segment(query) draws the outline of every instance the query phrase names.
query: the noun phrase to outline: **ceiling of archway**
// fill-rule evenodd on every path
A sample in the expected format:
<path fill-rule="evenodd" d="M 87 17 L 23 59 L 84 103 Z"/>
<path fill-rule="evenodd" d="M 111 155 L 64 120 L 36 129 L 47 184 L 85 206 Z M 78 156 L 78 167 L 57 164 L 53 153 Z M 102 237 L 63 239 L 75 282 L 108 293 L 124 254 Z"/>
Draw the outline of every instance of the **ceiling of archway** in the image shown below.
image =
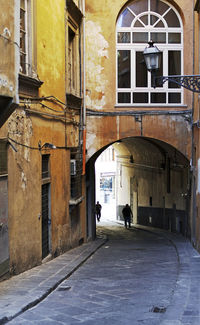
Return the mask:
<path fill-rule="evenodd" d="M 146 163 L 154 165 L 159 164 L 165 161 L 167 157 L 174 161 L 181 164 L 181 165 L 188 166 L 190 161 L 185 157 L 178 151 L 173 147 L 168 144 L 155 139 L 153 139 L 142 137 L 129 137 L 131 138 L 126 138 L 119 141 L 113 144 L 115 150 L 118 157 L 120 158 L 129 159 L 131 155 L 135 163 Z"/>

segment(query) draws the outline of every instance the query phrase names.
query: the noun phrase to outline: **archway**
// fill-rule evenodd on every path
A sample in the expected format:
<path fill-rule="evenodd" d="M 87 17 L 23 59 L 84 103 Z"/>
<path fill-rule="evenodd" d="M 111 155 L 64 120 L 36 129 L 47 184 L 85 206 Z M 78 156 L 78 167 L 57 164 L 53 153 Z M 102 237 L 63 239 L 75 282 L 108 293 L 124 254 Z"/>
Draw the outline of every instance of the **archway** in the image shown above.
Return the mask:
<path fill-rule="evenodd" d="M 125 203 L 129 203 L 133 211 L 133 222 L 142 225 L 162 228 L 170 231 L 182 233 L 185 236 L 190 236 L 190 220 L 189 216 L 190 196 L 190 164 L 188 159 L 174 147 L 165 142 L 156 139 L 144 137 L 130 137 L 121 139 L 114 143 L 110 144 L 115 151 L 116 161 L 115 189 L 116 193 L 116 220 L 122 220 L 122 209 Z M 94 165 L 97 158 L 109 145 L 96 152 L 90 159 L 87 164 L 87 206 L 88 228 L 88 237 L 94 238 L 96 226 L 94 206 L 95 204 L 95 170 Z"/>

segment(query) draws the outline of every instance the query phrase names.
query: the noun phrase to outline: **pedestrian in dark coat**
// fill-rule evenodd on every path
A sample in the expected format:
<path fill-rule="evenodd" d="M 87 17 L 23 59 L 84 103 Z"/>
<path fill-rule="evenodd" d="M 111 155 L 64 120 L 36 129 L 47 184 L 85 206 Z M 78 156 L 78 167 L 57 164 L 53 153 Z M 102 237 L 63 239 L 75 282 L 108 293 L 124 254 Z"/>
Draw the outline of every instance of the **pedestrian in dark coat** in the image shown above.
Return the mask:
<path fill-rule="evenodd" d="M 127 222 L 129 226 L 130 229 L 131 227 L 131 218 L 133 215 L 130 207 L 127 203 L 126 205 L 123 209 L 122 212 L 124 219 L 126 229 L 127 227 Z"/>
<path fill-rule="evenodd" d="M 98 200 L 95 206 L 95 212 L 98 222 L 100 221 L 101 215 L 101 211 L 102 207 L 100 203 L 99 202 Z"/>

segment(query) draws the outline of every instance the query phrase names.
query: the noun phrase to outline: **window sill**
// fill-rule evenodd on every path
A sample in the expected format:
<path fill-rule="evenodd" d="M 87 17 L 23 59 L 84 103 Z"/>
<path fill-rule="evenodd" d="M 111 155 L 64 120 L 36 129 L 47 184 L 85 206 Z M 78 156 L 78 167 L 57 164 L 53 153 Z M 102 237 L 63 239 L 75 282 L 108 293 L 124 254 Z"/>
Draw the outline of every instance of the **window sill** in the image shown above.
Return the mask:
<path fill-rule="evenodd" d="M 43 82 L 36 78 L 33 78 L 27 75 L 26 75 L 19 73 L 19 77 L 18 75 L 19 81 L 19 93 L 20 95 L 31 96 L 37 97 L 38 95 L 38 90 L 41 86 L 43 83 Z"/>
<path fill-rule="evenodd" d="M 140 109 L 146 108 L 150 109 L 155 108 L 163 108 L 161 109 L 166 108 L 164 109 L 171 108 L 180 108 L 184 109 L 188 107 L 187 105 L 181 104 L 170 104 L 172 105 L 168 104 L 144 104 L 146 105 L 140 104 L 116 104 L 114 107 L 118 109 L 136 108 L 142 108 Z"/>

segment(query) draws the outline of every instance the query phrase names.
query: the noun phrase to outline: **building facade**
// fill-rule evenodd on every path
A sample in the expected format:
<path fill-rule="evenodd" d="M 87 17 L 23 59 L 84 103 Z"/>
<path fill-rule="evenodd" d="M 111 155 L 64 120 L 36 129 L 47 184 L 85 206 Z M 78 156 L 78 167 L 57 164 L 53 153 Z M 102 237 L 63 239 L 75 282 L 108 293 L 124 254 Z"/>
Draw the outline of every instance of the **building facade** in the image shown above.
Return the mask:
<path fill-rule="evenodd" d="M 118 0 L 112 1 L 76 0 L 17 0 L 3 3 L 0 37 L 2 52 L 2 71 L 0 77 L 0 278 L 7 274 L 17 274 L 88 240 L 95 238 L 95 200 L 101 196 L 95 196 L 95 162 L 104 149 L 115 152 L 115 171 L 102 170 L 99 176 L 106 183 L 112 179 L 112 194 L 116 203 L 116 218 L 120 220 L 122 207 L 128 202 L 133 210 L 133 221 L 142 225 L 158 227 L 177 232 L 189 237 L 198 250 L 200 241 L 199 226 L 199 96 L 175 83 L 166 81 L 163 85 L 157 77 L 155 87 L 152 77 L 145 67 L 143 53 L 148 41 L 153 40 L 161 51 L 161 66 L 156 76 L 199 74 L 199 1 L 175 0 Z"/>
<path fill-rule="evenodd" d="M 117 164 L 117 217 L 121 217 L 121 210 L 124 204 L 129 203 L 134 211 L 134 221 L 144 225 L 150 225 L 180 232 L 196 241 L 195 227 L 196 223 L 193 213 L 193 171 L 192 147 L 193 130 L 192 126 L 194 94 L 174 83 L 168 82 L 161 84 L 157 78 L 155 88 L 151 75 L 146 69 L 144 62 L 143 53 L 148 41 L 153 40 L 158 48 L 162 51 L 161 66 L 156 76 L 181 75 L 190 75 L 194 73 L 193 58 L 194 54 L 193 33 L 194 11 L 194 3 L 182 0 L 167 1 L 163 0 L 144 0 L 126 1 L 120 0 L 109 3 L 105 0 L 100 3 L 95 1 L 86 1 L 86 97 L 87 119 L 87 184 L 91 184 L 87 187 L 88 203 L 88 224 L 96 231 L 93 223 L 94 181 L 94 173 L 93 168 L 95 161 L 101 152 L 112 144 L 116 150 Z"/>
<path fill-rule="evenodd" d="M 19 102 L 18 93 L 18 75 L 17 73 L 19 65 L 19 50 L 17 40 L 18 30 L 15 24 L 18 18 L 18 11 L 15 5 L 15 1 L 2 1 L 2 10 L 0 16 L 0 36 L 1 58 L 0 87 L 0 128 L 1 128 L 17 106 Z M 0 248 L 0 274 L 6 272 L 9 267 L 9 250 L 8 227 L 8 184 L 7 161 L 7 133 L 5 132 L 0 135 Z"/>
<path fill-rule="evenodd" d="M 0 220 L 1 224 L 0 235 L 6 231 L 6 235 L 2 236 L 1 248 L 0 263 L 2 277 L 5 273 L 16 274 L 41 263 L 45 259 L 55 257 L 65 251 L 84 242 L 86 237 L 85 228 L 85 209 L 82 160 L 83 152 L 83 29 L 84 1 L 61 0 L 57 1 L 40 1 L 22 0 L 9 2 L 10 10 L 4 10 L 11 14 L 11 27 L 6 22 L 2 22 L 2 30 L 8 27 L 10 34 L 6 31 L 6 38 L 0 37 L 5 52 L 4 59 L 9 59 L 9 64 L 17 67 L 8 70 L 13 72 L 13 94 L 8 93 L 7 96 L 12 97 L 17 105 L 14 112 L 6 118 L 0 130 L 1 159 L 0 198 L 2 203 L 0 213 Z M 11 49 L 17 49 L 12 59 L 7 58 L 6 51 L 7 41 Z M 11 30 L 15 27 L 15 33 Z"/>
<path fill-rule="evenodd" d="M 200 234 L 199 230 L 200 224 L 199 220 L 200 216 L 199 211 L 200 203 L 199 198 L 200 200 L 200 182 L 199 184 L 200 178 L 200 150 L 199 152 L 200 147 L 199 136 L 200 136 L 199 129 L 199 109 L 200 105 L 199 100 L 200 99 L 199 94 L 196 94 L 194 100 L 194 107 L 193 130 L 193 134 L 194 138 L 193 145 L 193 157 L 194 165 L 193 176 L 194 180 L 193 180 L 195 191 L 193 198 L 194 216 L 195 221 L 196 225 L 195 229 L 196 239 L 196 246 L 199 251 L 200 247 Z M 200 59 L 199 55 L 200 51 L 200 2 L 197 0 L 195 3 L 195 31 L 194 29 L 195 35 L 194 39 L 195 41 L 195 51 L 194 60 L 195 74 L 198 75 L 200 74 Z"/>

